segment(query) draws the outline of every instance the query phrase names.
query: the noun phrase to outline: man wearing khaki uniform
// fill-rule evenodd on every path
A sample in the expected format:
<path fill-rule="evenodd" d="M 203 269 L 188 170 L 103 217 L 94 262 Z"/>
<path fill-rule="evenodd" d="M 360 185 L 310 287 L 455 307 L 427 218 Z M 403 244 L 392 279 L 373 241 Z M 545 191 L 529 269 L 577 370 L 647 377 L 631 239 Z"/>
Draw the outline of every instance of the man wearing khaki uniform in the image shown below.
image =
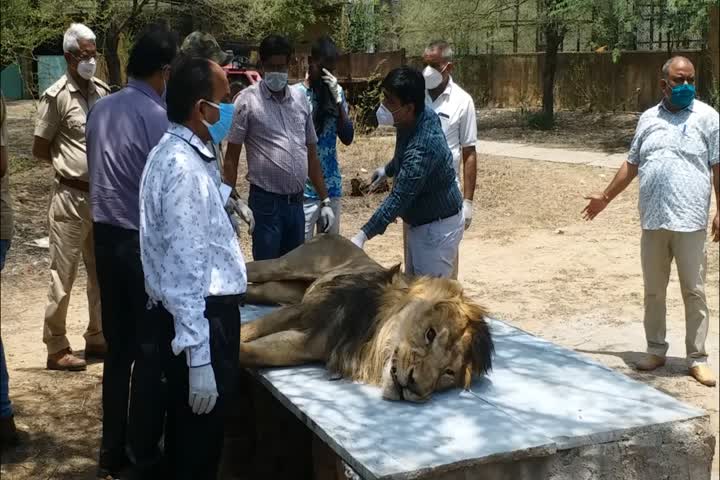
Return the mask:
<path fill-rule="evenodd" d="M 65 33 L 63 47 L 68 66 L 66 74 L 44 92 L 40 100 L 32 154 L 37 158 L 51 162 L 56 171 L 49 211 L 49 249 L 51 278 L 45 315 L 43 338 L 48 350 L 47 368 L 58 370 L 85 370 L 86 360 L 74 356 L 66 335 L 66 319 L 70 295 L 81 255 L 86 268 L 89 321 L 85 335 L 85 356 L 102 357 L 106 348 L 102 332 L 99 291 L 96 274 L 90 209 L 85 137 L 86 115 L 96 101 L 109 93 L 109 87 L 94 76 L 96 61 L 95 34 L 83 24 L 73 24 Z"/>
<path fill-rule="evenodd" d="M 687 58 L 677 56 L 667 61 L 663 67 L 660 85 L 665 97 L 660 103 L 644 112 L 639 121 L 627 159 L 606 190 L 586 197 L 590 201 L 584 211 L 586 219 L 592 219 L 638 175 L 640 183 L 639 211 L 643 230 L 640 243 L 645 307 L 644 323 L 648 354 L 635 366 L 640 370 L 653 370 L 664 365 L 668 346 L 666 339 L 666 292 L 673 258 L 675 259 L 680 286 L 685 308 L 686 335 L 685 346 L 690 375 L 703 385 L 714 386 L 716 381 L 708 365 L 708 356 L 705 345 L 710 320 L 704 287 L 707 266 L 706 249 L 707 228 L 712 192 L 714 188 L 716 201 L 720 206 L 720 176 L 719 115 L 712 107 L 694 98 L 695 69 Z M 720 241 L 720 209 L 713 218 L 711 232 L 714 242 Z"/>

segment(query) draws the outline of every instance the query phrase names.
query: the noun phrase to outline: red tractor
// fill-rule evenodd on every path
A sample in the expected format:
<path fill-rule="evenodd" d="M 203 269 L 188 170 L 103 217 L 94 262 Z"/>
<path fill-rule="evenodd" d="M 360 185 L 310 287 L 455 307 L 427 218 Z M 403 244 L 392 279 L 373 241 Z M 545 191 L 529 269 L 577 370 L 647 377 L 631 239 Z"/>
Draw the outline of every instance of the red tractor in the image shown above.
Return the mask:
<path fill-rule="evenodd" d="M 231 94 L 233 101 L 239 92 L 249 86 L 258 83 L 261 79 L 259 72 L 253 68 L 247 57 L 236 55 L 230 63 L 223 67 L 226 73 L 230 86 Z"/>

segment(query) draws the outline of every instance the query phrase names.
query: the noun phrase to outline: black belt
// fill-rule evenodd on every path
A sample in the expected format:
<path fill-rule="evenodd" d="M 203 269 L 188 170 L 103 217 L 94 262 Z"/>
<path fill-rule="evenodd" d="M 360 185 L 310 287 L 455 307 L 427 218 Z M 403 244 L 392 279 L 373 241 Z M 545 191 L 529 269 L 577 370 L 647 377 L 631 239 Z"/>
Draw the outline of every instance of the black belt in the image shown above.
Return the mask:
<path fill-rule="evenodd" d="M 245 295 L 244 293 L 242 294 L 230 295 L 214 296 L 210 296 L 205 299 L 208 304 L 238 305 L 244 305 Z"/>
<path fill-rule="evenodd" d="M 60 183 L 71 188 L 85 192 L 89 192 L 89 183 L 85 181 L 74 179 L 70 179 L 62 176 L 56 173 L 56 177 Z"/>
<path fill-rule="evenodd" d="M 281 194 L 267 191 L 251 183 L 251 191 L 254 190 L 258 193 L 269 196 L 273 197 L 286 203 L 304 203 L 304 193 L 302 192 L 290 194 Z"/>
<path fill-rule="evenodd" d="M 441 216 L 437 218 L 432 218 L 425 220 L 420 223 L 414 224 L 410 224 L 411 227 L 417 227 L 449 218 L 461 213 L 462 209 L 461 207 L 460 209 L 453 213 L 449 214 L 445 216 Z"/>

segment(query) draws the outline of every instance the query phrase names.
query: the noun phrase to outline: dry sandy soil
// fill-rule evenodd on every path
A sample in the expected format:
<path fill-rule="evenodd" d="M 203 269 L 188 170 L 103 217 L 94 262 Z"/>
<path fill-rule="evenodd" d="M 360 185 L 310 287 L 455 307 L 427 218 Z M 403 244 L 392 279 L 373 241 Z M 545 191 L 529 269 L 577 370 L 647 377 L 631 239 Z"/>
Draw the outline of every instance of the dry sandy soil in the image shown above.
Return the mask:
<path fill-rule="evenodd" d="M 718 427 L 718 389 L 701 386 L 686 376 L 684 357 L 684 313 L 674 269 L 668 295 L 669 365 L 650 374 L 636 373 L 631 366 L 645 346 L 642 325 L 642 282 L 639 258 L 639 224 L 636 206 L 638 184 L 634 184 L 592 223 L 582 221 L 583 194 L 603 187 L 615 172 L 607 169 L 492 157 L 480 159 L 474 220 L 461 245 L 461 280 L 474 297 L 491 308 L 495 316 L 540 336 L 583 353 L 619 371 L 710 412 L 715 432 Z M 18 425 L 27 432 L 26 445 L 3 457 L 0 473 L 3 479 L 93 479 L 100 433 L 102 364 L 92 364 L 82 373 L 52 372 L 45 370 L 45 350 L 41 338 L 48 274 L 47 251 L 24 243 L 46 235 L 46 209 L 52 174 L 49 167 L 33 165 L 21 157 L 28 155 L 32 121 L 28 104 L 9 104 L 13 191 L 17 231 L 2 278 L 2 333 L 10 374 L 10 392 L 16 411 Z M 351 177 L 365 175 L 390 157 L 394 140 L 377 136 L 357 139 L 351 147 L 340 149 L 347 192 Z M 718 374 L 718 247 L 709 243 L 707 293 L 712 315 L 708 344 L 713 370 Z M 81 266 L 70 304 L 68 330 L 73 347 L 81 352 L 87 311 L 84 295 L 85 277 Z M 362 198 L 343 197 L 342 234 L 352 236 L 381 201 L 381 195 Z M 400 224 L 367 244 L 367 252 L 385 265 L 402 261 Z M 600 134 L 590 132 L 591 145 L 601 145 Z M 484 128 L 488 120 L 481 121 L 481 138 L 494 138 Z M 246 258 L 251 258 L 246 235 L 241 239 Z M 562 143 L 562 134 L 556 132 L 554 142 Z M 716 445 L 714 472 L 718 469 Z"/>

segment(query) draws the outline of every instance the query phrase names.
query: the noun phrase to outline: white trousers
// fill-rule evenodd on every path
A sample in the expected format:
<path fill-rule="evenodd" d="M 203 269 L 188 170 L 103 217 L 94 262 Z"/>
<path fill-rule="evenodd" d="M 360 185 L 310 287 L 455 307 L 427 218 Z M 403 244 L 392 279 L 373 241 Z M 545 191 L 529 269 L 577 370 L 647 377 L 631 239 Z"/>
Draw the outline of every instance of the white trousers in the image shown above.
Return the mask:
<path fill-rule="evenodd" d="M 464 231 L 464 219 L 461 211 L 457 215 L 416 227 L 406 225 L 406 258 L 405 273 L 413 275 L 424 275 L 438 277 L 452 278 L 455 270 L 459 247 Z"/>

